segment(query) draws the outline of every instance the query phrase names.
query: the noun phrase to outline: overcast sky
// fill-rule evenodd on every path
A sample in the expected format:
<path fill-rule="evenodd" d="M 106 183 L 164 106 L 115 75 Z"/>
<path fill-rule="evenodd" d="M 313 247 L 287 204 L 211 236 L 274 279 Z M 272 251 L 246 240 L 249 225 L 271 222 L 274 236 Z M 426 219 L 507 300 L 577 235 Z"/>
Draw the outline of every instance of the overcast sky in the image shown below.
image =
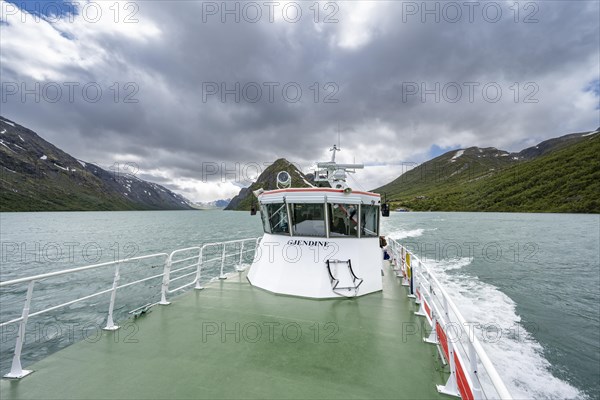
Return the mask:
<path fill-rule="evenodd" d="M 341 137 L 341 160 L 366 163 L 367 168 L 356 175 L 357 186 L 370 190 L 398 176 L 406 167 L 453 149 L 476 146 L 516 151 L 545 139 L 573 132 L 593 130 L 600 126 L 600 13 L 598 1 L 446 2 L 354 1 L 234 2 L 158 1 L 118 2 L 112 1 L 69 4 L 58 2 L 2 2 L 0 52 L 2 91 L 1 114 L 31 129 L 75 157 L 106 166 L 118 163 L 136 163 L 139 177 L 162 184 L 198 202 L 234 196 L 245 179 L 281 156 L 305 168 L 329 156 L 328 148 Z"/>

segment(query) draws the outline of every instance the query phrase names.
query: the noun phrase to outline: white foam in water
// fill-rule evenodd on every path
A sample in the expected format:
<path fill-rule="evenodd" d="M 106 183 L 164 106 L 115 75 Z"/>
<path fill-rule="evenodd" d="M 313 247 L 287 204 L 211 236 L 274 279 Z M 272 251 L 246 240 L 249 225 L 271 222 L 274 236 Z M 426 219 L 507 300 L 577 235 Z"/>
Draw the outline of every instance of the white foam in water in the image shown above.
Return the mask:
<path fill-rule="evenodd" d="M 472 263 L 470 258 L 460 258 L 453 260 L 431 261 L 425 262 L 445 288 L 467 321 L 477 321 L 487 328 L 488 333 L 484 341 L 484 333 L 481 328 L 477 330 L 477 335 L 487 353 L 512 395 L 516 399 L 561 399 L 584 398 L 584 394 L 568 383 L 553 376 L 549 370 L 550 364 L 544 357 L 542 346 L 534 340 L 521 324 L 521 318 L 516 314 L 514 301 L 492 285 L 481 282 L 477 278 L 461 274 L 448 274 L 444 271 L 460 269 Z M 488 379 L 482 379 L 484 390 L 489 387 L 491 393 L 495 393 Z"/>
<path fill-rule="evenodd" d="M 428 260 L 422 260 L 427 266 L 435 272 L 437 277 L 441 280 L 440 271 L 444 271 L 460 269 L 467 266 L 471 263 L 471 258 L 465 257 L 461 257 L 463 258 L 454 259 L 450 261 L 440 261 L 436 262 Z"/>
<path fill-rule="evenodd" d="M 422 235 L 423 234 L 425 230 L 423 229 L 416 229 L 407 231 L 401 230 L 397 230 L 387 235 L 390 238 L 398 240 L 403 239 L 409 237 L 418 237 Z"/>

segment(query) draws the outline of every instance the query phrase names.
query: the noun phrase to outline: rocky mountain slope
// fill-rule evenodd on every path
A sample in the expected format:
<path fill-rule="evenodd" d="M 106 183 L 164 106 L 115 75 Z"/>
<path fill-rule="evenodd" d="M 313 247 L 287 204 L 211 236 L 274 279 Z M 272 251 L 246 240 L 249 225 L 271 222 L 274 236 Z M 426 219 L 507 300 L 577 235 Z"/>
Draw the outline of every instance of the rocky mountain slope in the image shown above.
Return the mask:
<path fill-rule="evenodd" d="M 492 148 L 470 148 L 451 151 L 424 163 L 402 175 L 390 183 L 374 190 L 379 193 L 385 193 L 393 206 L 417 210 L 559 212 L 600 212 L 600 157 L 600 136 L 597 131 L 577 133 L 548 140 L 514 154 Z"/>
<path fill-rule="evenodd" d="M 214 201 L 206 202 L 197 202 L 193 204 L 194 207 L 198 209 L 209 210 L 220 209 L 224 209 L 230 203 L 231 199 L 219 199 Z"/>
<path fill-rule="evenodd" d="M 312 187 L 310 180 L 294 165 L 285 159 L 282 158 L 277 160 L 263 171 L 254 183 L 246 188 L 242 188 L 237 196 L 233 198 L 225 210 L 250 210 L 254 197 L 252 192 L 261 188 L 265 190 L 272 190 L 277 188 L 277 174 L 282 171 L 287 171 L 290 175 L 292 179 L 292 187 Z"/>
<path fill-rule="evenodd" d="M 122 171 L 107 171 L 96 165 L 76 159 L 40 137 L 34 132 L 4 117 L 0 117 L 0 211 L 45 211 L 94 210 L 184 210 L 191 209 L 190 202 L 182 196 L 171 191 L 160 185 L 145 181 Z"/>

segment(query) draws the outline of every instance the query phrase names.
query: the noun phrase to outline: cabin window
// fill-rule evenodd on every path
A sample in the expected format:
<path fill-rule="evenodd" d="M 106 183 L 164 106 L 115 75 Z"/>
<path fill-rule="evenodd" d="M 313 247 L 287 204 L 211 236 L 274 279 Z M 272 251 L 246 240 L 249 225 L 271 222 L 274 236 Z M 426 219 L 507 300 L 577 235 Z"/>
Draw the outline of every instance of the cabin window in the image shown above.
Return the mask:
<path fill-rule="evenodd" d="M 330 237 L 358 237 L 358 205 L 335 203 L 333 204 L 328 204 L 329 210 L 328 210 L 330 233 Z"/>
<path fill-rule="evenodd" d="M 324 213 L 324 204 L 316 203 L 318 204 L 291 204 L 292 222 L 293 235 L 302 236 L 312 236 L 325 237 L 326 235 Z"/>
<path fill-rule="evenodd" d="M 371 205 L 361 205 L 361 237 L 378 237 L 379 219 L 379 206 Z"/>
<path fill-rule="evenodd" d="M 265 204 L 261 205 L 261 216 L 263 221 L 264 231 L 267 233 L 289 235 L 289 228 L 287 212 L 285 203 L 273 203 L 271 204 Z"/>
<path fill-rule="evenodd" d="M 266 205 L 261 205 L 260 207 L 261 219 L 263 224 L 263 228 L 265 233 L 271 233 L 271 230 L 269 222 L 267 207 Z"/>

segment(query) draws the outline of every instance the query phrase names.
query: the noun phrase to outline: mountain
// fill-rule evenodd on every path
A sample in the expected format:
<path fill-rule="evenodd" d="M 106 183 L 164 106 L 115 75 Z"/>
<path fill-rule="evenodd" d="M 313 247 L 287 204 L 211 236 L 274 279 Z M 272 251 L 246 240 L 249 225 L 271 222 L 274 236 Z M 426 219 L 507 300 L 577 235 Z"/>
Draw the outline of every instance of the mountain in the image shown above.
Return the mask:
<path fill-rule="evenodd" d="M 584 132 L 565 135 L 557 138 L 553 138 L 542 142 L 535 146 L 527 148 L 519 152 L 517 155 L 523 159 L 530 160 L 548 153 L 552 152 L 579 142 L 583 138 L 592 133 L 600 131 L 600 129 L 599 127 L 595 132 Z"/>
<path fill-rule="evenodd" d="M 518 162 L 518 156 L 512 155 L 505 151 L 489 148 L 470 147 L 462 150 L 448 152 L 422 164 L 413 169 L 406 172 L 390 183 L 373 191 L 380 193 L 386 193 L 389 199 L 412 197 L 420 197 L 426 195 L 432 195 L 438 192 L 445 192 L 465 183 L 481 179 Z"/>
<path fill-rule="evenodd" d="M 98 210 L 185 210 L 192 209 L 188 200 L 160 185 L 145 181 L 133 175 L 115 171 L 107 171 L 94 164 L 78 160 L 45 140 L 32 131 L 3 117 L 0 117 L 0 211 L 77 211 Z"/>
<path fill-rule="evenodd" d="M 600 212 L 600 144 L 600 130 L 571 134 L 548 140 L 514 154 L 492 148 L 471 148 L 451 151 L 424 163 L 402 175 L 390 183 L 373 191 L 380 193 L 385 193 L 393 208 L 400 207 L 416 210 L 471 211 L 563 212 Z"/>
<path fill-rule="evenodd" d="M 219 208 L 224 208 L 230 203 L 231 199 L 220 199 L 210 203 L 216 207 Z"/>
<path fill-rule="evenodd" d="M 222 209 L 226 207 L 230 203 L 231 199 L 220 199 L 215 201 L 207 202 L 200 202 L 194 203 L 194 207 L 200 209 L 208 209 L 206 210 L 215 209 Z"/>
<path fill-rule="evenodd" d="M 234 197 L 224 210 L 250 210 L 255 197 L 252 192 L 261 188 L 265 190 L 270 190 L 277 189 L 277 176 L 279 172 L 284 171 L 288 172 L 292 179 L 291 187 L 311 187 L 309 180 L 298 168 L 285 159 L 283 158 L 277 160 L 263 171 L 254 183 L 247 188 L 242 188 L 237 196 Z"/>

